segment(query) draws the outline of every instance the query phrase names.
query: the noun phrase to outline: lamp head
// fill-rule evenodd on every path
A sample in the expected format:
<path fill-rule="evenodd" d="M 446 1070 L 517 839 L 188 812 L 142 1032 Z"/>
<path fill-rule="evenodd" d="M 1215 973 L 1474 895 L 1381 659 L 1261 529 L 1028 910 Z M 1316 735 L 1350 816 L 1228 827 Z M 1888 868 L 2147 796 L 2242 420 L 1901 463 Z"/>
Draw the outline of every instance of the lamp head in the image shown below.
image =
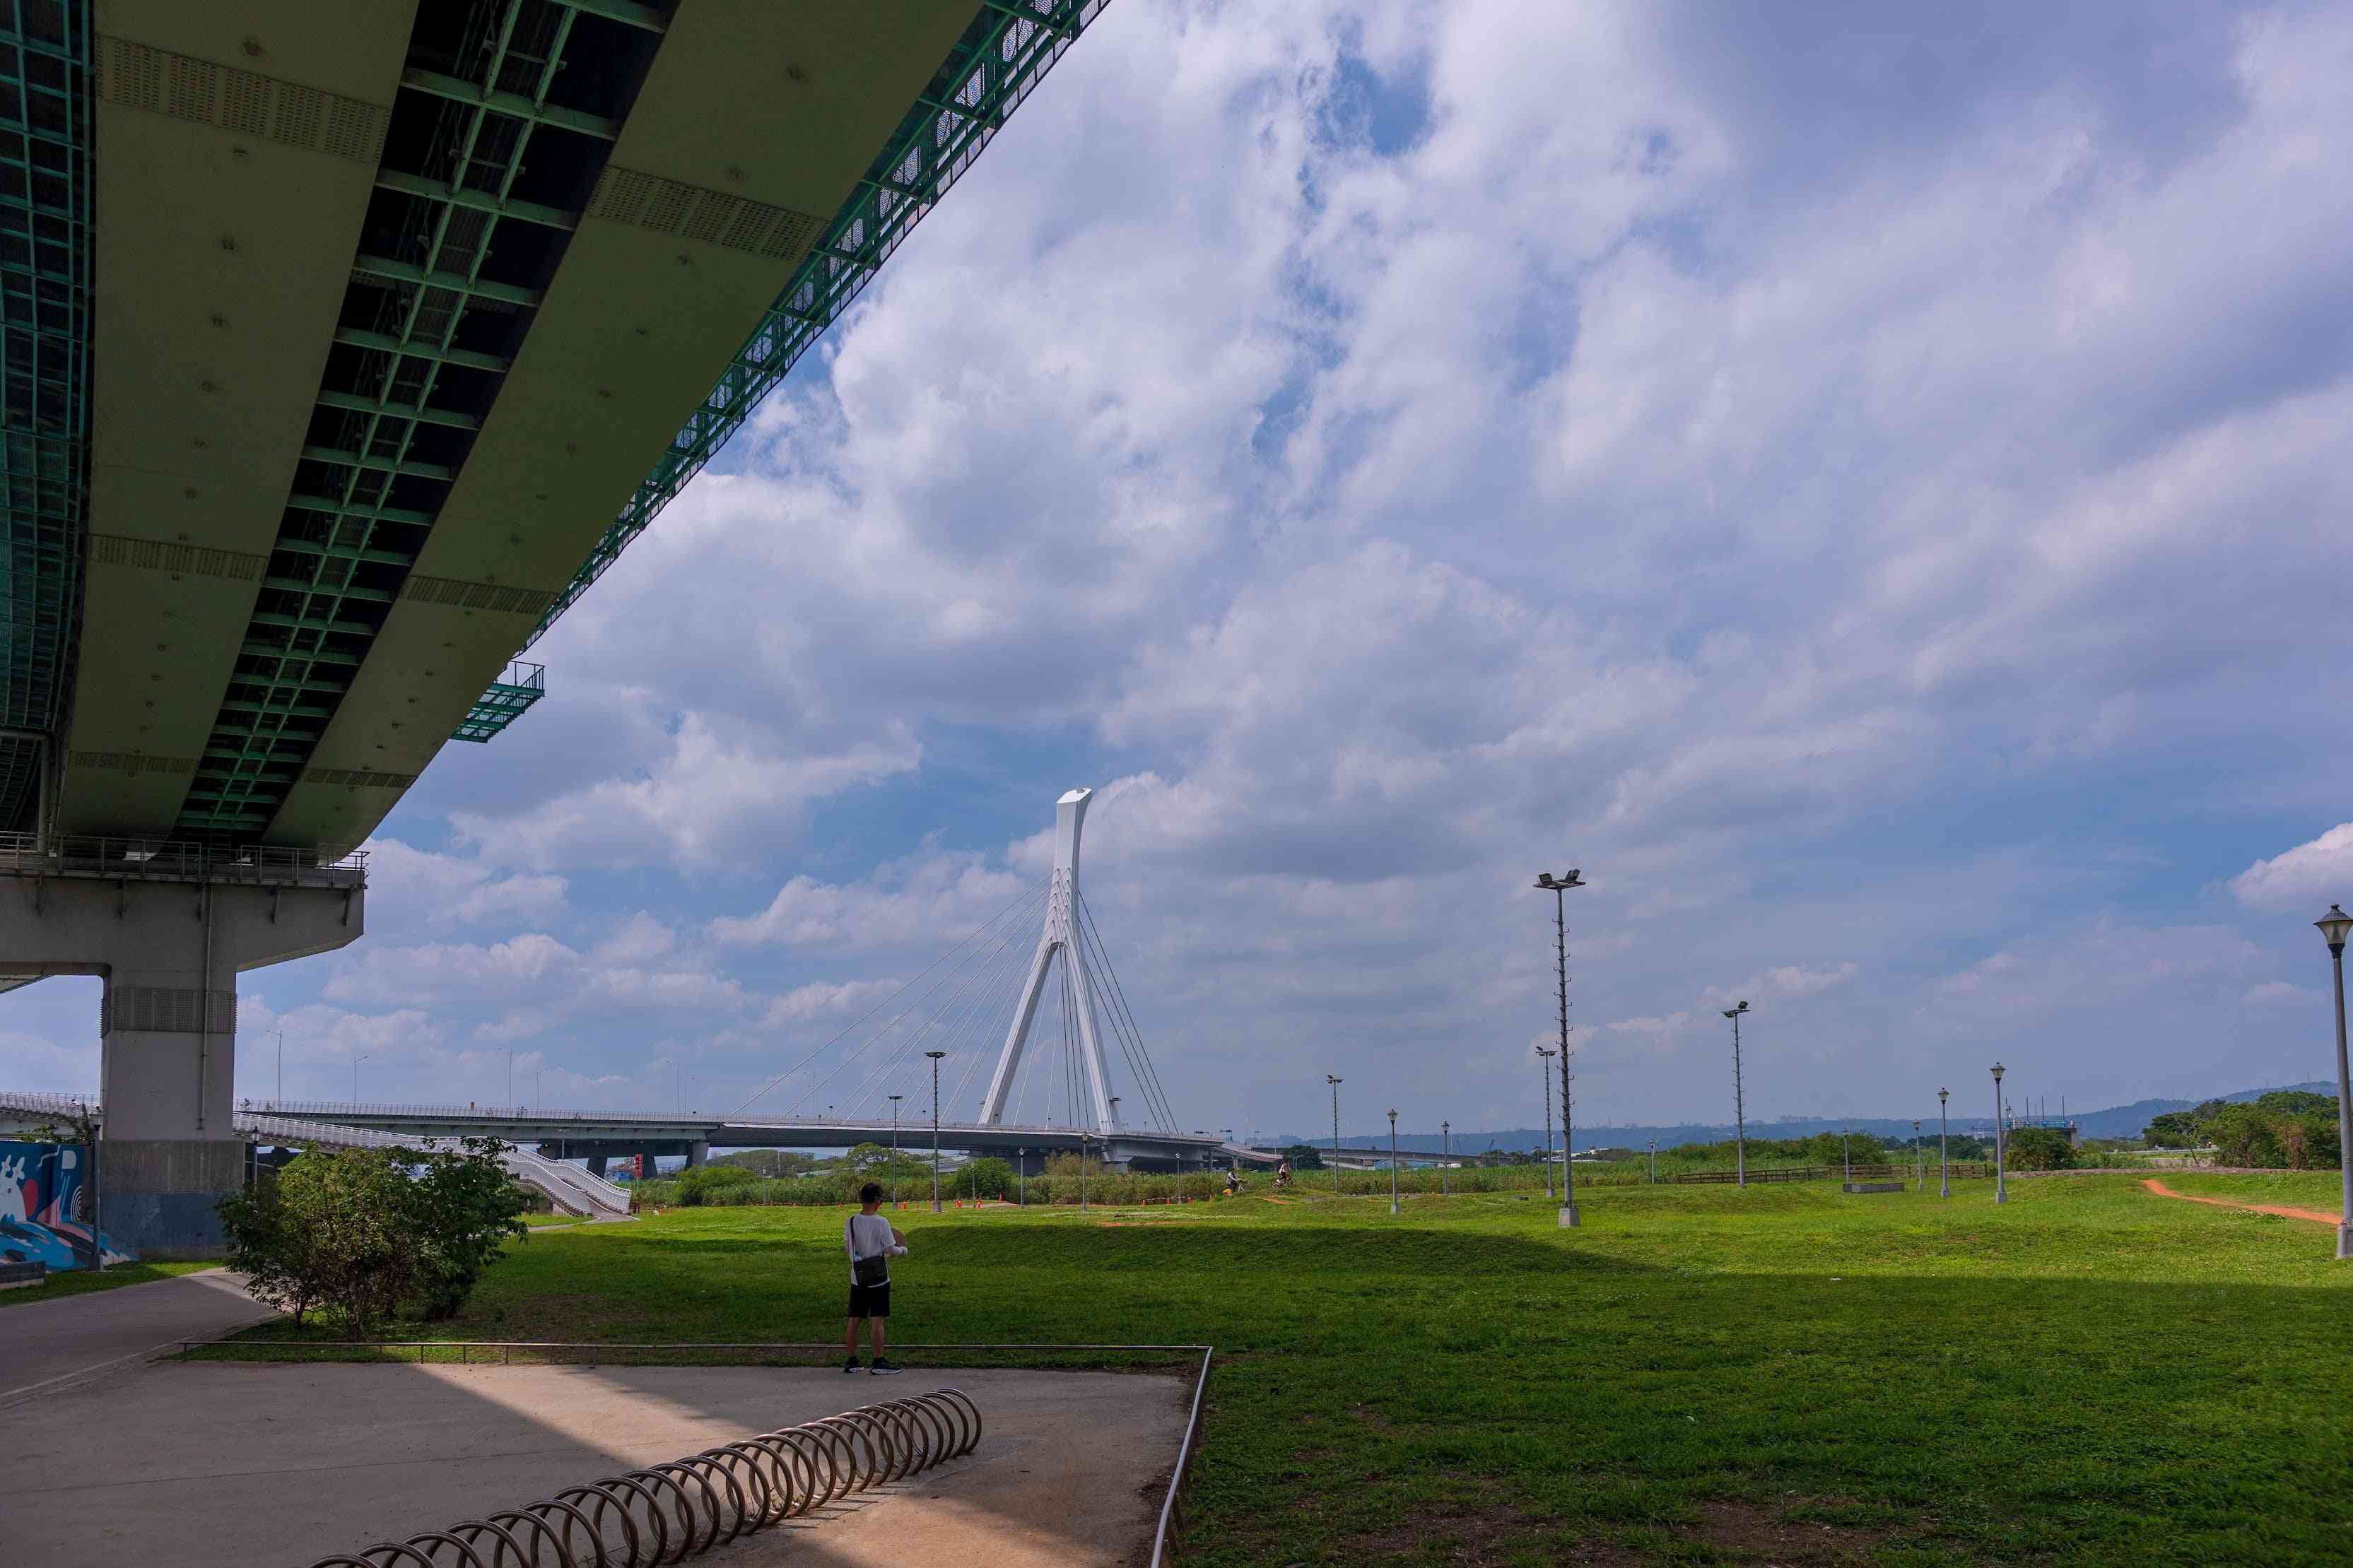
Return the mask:
<path fill-rule="evenodd" d="M 1557 890 L 1583 887 L 1580 869 L 1573 868 L 1564 876 L 1556 876 L 1549 871 L 1540 873 L 1535 886 L 1546 890 Z"/>
<path fill-rule="evenodd" d="M 2332 903 L 2327 914 L 2315 923 L 2322 932 L 2328 946 L 2333 952 L 2342 950 L 2347 943 L 2348 933 L 2353 933 L 2353 916 L 2348 916 L 2337 904 Z"/>
<path fill-rule="evenodd" d="M 1750 1010 L 1750 1005 L 1744 998 L 1734 1008 L 1724 1010 L 1723 1016 L 1729 1019 L 1737 1017 Z"/>
<path fill-rule="evenodd" d="M 2005 1069 L 2002 1064 L 1998 1061 L 1991 1067 L 1991 1072 L 1994 1081 L 1999 1085 L 2003 1077 Z"/>
<path fill-rule="evenodd" d="M 1941 1105 L 1947 1100 L 1949 1093 L 1947 1089 L 1940 1088 L 1936 1094 Z"/>
<path fill-rule="evenodd" d="M 1336 1086 L 1345 1080 L 1339 1077 L 1327 1074 L 1326 1080 L 1327 1084 Z"/>

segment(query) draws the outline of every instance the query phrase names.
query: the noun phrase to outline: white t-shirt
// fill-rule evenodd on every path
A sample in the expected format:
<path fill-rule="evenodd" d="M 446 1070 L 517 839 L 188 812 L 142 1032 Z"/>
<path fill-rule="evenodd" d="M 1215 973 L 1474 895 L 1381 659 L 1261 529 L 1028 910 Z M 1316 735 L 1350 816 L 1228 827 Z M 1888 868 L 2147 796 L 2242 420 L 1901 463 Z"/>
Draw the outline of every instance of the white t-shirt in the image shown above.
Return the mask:
<path fill-rule="evenodd" d="M 853 1265 L 853 1283 L 855 1264 L 862 1257 L 906 1255 L 908 1248 L 894 1242 L 892 1228 L 888 1220 L 880 1214 L 869 1215 L 862 1212 L 849 1215 L 845 1226 L 845 1251 Z M 888 1284 L 887 1266 L 883 1283 Z"/>

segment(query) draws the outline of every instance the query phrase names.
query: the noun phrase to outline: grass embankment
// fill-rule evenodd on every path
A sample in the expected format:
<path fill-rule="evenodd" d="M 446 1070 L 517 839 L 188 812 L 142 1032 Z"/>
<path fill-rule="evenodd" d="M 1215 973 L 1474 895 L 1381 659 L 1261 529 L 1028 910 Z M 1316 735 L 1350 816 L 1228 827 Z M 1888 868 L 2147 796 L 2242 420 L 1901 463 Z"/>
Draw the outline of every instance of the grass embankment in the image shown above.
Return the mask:
<path fill-rule="evenodd" d="M 1589 1194 L 1580 1231 L 1556 1231 L 1549 1206 L 1510 1194 L 1415 1199 L 1395 1218 L 1384 1200 L 1240 1201 L 1082 1216 L 1070 1209 L 892 1213 L 913 1247 L 896 1272 L 902 1341 L 1215 1342 L 1220 1352 L 1191 1500 L 1187 1561 L 1211 1564 L 1716 1561 L 1932 1563 L 2336 1563 L 2353 1560 L 2353 1405 L 2334 1390 L 2353 1355 L 2353 1268 L 2333 1263 L 2324 1226 L 2155 1197 L 2128 1176 L 2020 1182 L 2000 1209 L 1984 1181 L 1929 1193 L 1847 1199 L 1833 1185 L 1613 1187 Z M 436 1337 L 628 1340 L 828 1340 L 841 1330 L 840 1212 L 733 1207 L 549 1234 L 512 1250 L 458 1321 L 424 1330 Z"/>
<path fill-rule="evenodd" d="M 138 1284 L 196 1272 L 221 1266 L 214 1261 L 112 1264 L 101 1273 L 86 1268 L 50 1274 L 42 1284 L 0 1291 L 0 1309 Z"/>

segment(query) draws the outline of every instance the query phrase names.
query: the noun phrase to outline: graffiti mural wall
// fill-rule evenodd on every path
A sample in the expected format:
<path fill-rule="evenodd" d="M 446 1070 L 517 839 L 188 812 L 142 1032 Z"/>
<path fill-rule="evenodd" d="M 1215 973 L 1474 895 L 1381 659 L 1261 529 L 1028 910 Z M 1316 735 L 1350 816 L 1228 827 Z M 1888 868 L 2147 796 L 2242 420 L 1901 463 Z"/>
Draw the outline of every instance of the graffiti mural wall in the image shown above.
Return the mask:
<path fill-rule="evenodd" d="M 88 1263 L 93 1227 L 84 1175 L 89 1164 L 84 1145 L 0 1141 L 0 1260 L 44 1262 L 52 1272 L 84 1267 Z M 101 1237 L 108 1264 L 134 1261 L 134 1257 L 111 1237 Z"/>

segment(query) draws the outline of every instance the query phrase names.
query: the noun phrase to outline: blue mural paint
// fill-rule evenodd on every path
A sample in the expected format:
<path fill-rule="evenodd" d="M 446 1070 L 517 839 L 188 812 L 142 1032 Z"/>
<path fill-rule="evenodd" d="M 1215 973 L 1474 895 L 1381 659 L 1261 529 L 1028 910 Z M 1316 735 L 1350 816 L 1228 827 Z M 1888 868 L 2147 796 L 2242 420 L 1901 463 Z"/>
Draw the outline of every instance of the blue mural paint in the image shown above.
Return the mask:
<path fill-rule="evenodd" d="M 93 1231 L 90 1193 L 84 1179 L 90 1162 L 85 1145 L 0 1141 L 0 1260 L 44 1262 L 53 1273 L 87 1266 Z M 100 1235 L 108 1264 L 136 1261 L 135 1256 L 111 1236 Z"/>

